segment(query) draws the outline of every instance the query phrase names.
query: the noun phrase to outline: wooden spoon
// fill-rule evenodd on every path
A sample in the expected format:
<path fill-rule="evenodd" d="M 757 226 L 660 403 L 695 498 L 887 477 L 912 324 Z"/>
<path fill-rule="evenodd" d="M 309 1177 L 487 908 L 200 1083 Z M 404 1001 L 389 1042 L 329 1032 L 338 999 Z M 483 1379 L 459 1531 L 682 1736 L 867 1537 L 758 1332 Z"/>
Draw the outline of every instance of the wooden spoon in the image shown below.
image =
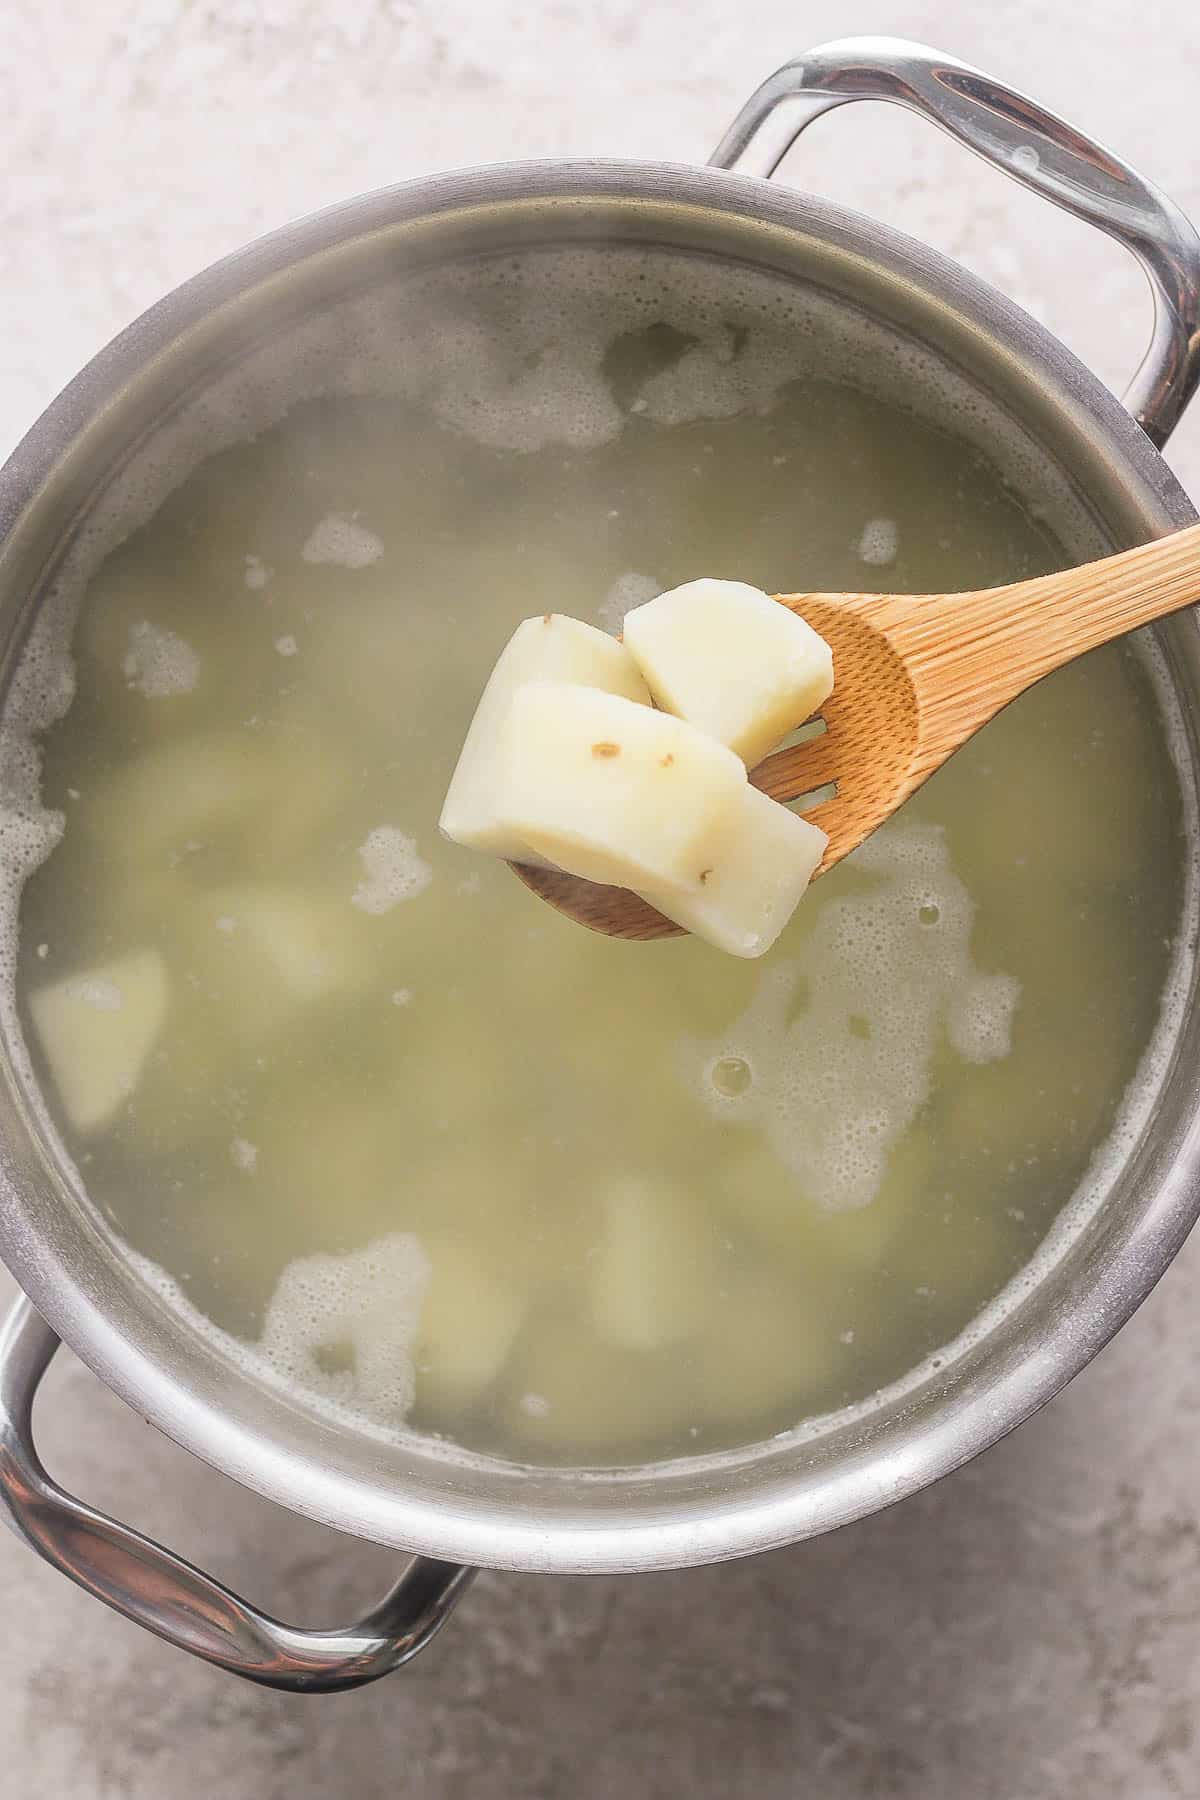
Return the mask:
<path fill-rule="evenodd" d="M 950 755 L 1011 701 L 1050 672 L 1117 636 L 1200 600 L 1200 525 L 1078 568 L 1001 587 L 946 595 L 788 594 L 776 598 L 800 614 L 832 647 L 836 686 L 821 715 L 825 730 L 807 741 L 772 753 L 750 773 L 754 785 L 785 804 L 834 785 L 834 790 L 800 808 L 826 831 L 830 840 L 817 875 L 835 866 L 900 807 Z M 684 933 L 635 894 L 554 871 L 512 864 L 521 881 L 553 906 L 589 928 L 622 938 L 651 940 Z"/>

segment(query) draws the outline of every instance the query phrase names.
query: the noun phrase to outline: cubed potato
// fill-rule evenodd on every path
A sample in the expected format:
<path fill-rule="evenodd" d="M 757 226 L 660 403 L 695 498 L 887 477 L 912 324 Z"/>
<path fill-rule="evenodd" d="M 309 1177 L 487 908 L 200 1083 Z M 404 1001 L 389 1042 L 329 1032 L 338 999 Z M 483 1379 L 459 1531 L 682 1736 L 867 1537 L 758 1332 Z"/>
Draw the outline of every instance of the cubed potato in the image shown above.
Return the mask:
<path fill-rule="evenodd" d="M 822 830 L 747 784 L 696 894 L 680 895 L 641 889 L 642 897 L 688 931 L 736 957 L 757 958 L 770 949 L 790 919 L 823 856 L 828 839 Z"/>
<path fill-rule="evenodd" d="M 716 1276 L 716 1258 L 712 1230 L 682 1196 L 663 1181 L 630 1174 L 614 1182 L 603 1196 L 603 1237 L 591 1264 L 591 1305 L 596 1328 L 608 1341 L 627 1349 L 651 1351 L 701 1332 L 711 1308 Z"/>
<path fill-rule="evenodd" d="M 33 993 L 29 1002 L 33 1025 L 70 1124 L 81 1133 L 93 1132 L 107 1124 L 135 1089 L 166 1016 L 168 992 L 165 964 L 157 949 L 134 951 Z"/>
<path fill-rule="evenodd" d="M 214 930 L 227 940 L 244 943 L 253 961 L 267 966 L 282 987 L 299 999 L 313 999 L 357 983 L 366 974 L 351 917 L 345 911 L 307 893 L 281 886 L 249 883 L 215 890 L 205 897 L 203 904 L 211 914 Z"/>
<path fill-rule="evenodd" d="M 687 1350 L 667 1351 L 652 1359 L 640 1352 L 619 1347 L 586 1328 L 586 1321 L 556 1313 L 532 1323 L 523 1335 L 505 1378 L 504 1426 L 516 1441 L 538 1451 L 537 1459 L 567 1463 L 629 1461 L 648 1451 L 656 1457 L 673 1438 L 681 1449 L 692 1447 L 679 1425 L 691 1401 Z"/>
<path fill-rule="evenodd" d="M 617 695 L 561 683 L 539 682 L 520 687 L 512 699 L 502 745 L 504 790 L 496 798 L 506 832 L 569 872 L 597 882 L 677 893 L 698 893 L 718 842 L 746 789 L 746 769 L 733 753 L 685 722 Z"/>
<path fill-rule="evenodd" d="M 254 731 L 244 729 L 206 733 L 176 740 L 145 752 L 118 768 L 111 778 L 83 796 L 92 803 L 77 815 L 89 830 L 120 849 L 124 861 L 175 860 L 223 852 L 250 827 L 278 775 Z"/>
<path fill-rule="evenodd" d="M 1158 798 L 1166 777 L 1162 749 L 1154 741 L 1154 702 L 1138 693 L 1146 679 L 1132 650 L 1111 644 L 1055 672 L 995 718 L 939 770 L 928 788 L 930 800 L 947 822 L 947 842 L 955 865 L 981 901 L 990 894 L 1004 907 L 1024 889 L 1087 898 L 1121 880 L 1124 872 L 1149 867 L 1160 853 L 1147 838 L 1162 814 Z M 1096 795 L 1102 791 L 1104 830 L 1096 830 Z"/>
<path fill-rule="evenodd" d="M 658 706 L 688 721 L 733 750 L 751 768 L 817 709 L 833 690 L 832 653 L 823 639 L 796 614 L 757 588 L 735 581 L 701 579 L 680 586 L 626 613 L 623 637 Z"/>
<path fill-rule="evenodd" d="M 938 1118 L 948 1153 L 972 1159 L 990 1159 L 1006 1168 L 1014 1161 L 1031 1170 L 1072 1166 L 1111 1126 L 1113 1101 L 1132 1072 L 1128 1049 L 1120 1040 L 1098 1034 L 1074 1046 L 1075 1056 L 1067 1056 L 1061 1043 L 1036 1033 L 1036 1022 L 1026 1033 L 1019 1018 L 1012 1054 L 1001 1060 L 968 1068 L 947 1097 Z"/>
<path fill-rule="evenodd" d="M 500 740 L 515 692 L 527 682 L 546 681 L 595 688 L 650 707 L 650 695 L 628 651 L 616 639 L 576 619 L 555 613 L 521 622 L 497 662 L 474 715 L 443 806 L 439 827 L 445 835 L 468 847 L 511 860 L 539 861 L 511 831 L 502 810 Z"/>
<path fill-rule="evenodd" d="M 765 1432 L 779 1431 L 832 1404 L 831 1380 L 837 1363 L 837 1334 L 826 1309 L 828 1298 L 796 1283 L 775 1280 L 770 1274 L 744 1271 L 733 1282 L 699 1349 L 701 1407 L 716 1427 L 743 1433 L 751 1419 Z"/>
<path fill-rule="evenodd" d="M 298 713 L 258 733 L 264 770 L 263 793 L 247 837 L 247 856 L 255 872 L 274 873 L 291 858 L 310 852 L 337 819 L 343 818 L 354 800 L 357 786 L 354 769 L 331 735 L 311 718 Z"/>
<path fill-rule="evenodd" d="M 417 1406 L 436 1416 L 444 1409 L 462 1411 L 495 1384 L 507 1360 L 524 1317 L 525 1297 L 469 1250 L 453 1242 L 424 1239 L 423 1243 L 430 1262 L 431 1280 L 422 1305 L 414 1352 Z"/>
<path fill-rule="evenodd" d="M 896 1241 L 913 1236 L 919 1244 L 929 1191 L 935 1180 L 935 1161 L 929 1129 L 914 1126 L 889 1149 L 879 1190 L 865 1206 L 836 1210 L 822 1206 L 819 1187 L 804 1184 L 761 1136 L 754 1135 L 717 1174 L 719 1198 L 733 1229 L 754 1241 L 776 1263 L 829 1271 L 837 1280 L 853 1282 L 861 1275 L 886 1266 Z"/>
<path fill-rule="evenodd" d="M 290 1024 L 304 1007 L 332 996 L 355 991 L 370 979 L 371 969 L 350 905 L 340 906 L 312 894 L 269 883 L 243 883 L 210 890 L 194 900 L 188 922 L 189 974 L 196 974 L 204 990 L 224 999 L 232 1035 L 244 1042 L 254 1042 Z"/>

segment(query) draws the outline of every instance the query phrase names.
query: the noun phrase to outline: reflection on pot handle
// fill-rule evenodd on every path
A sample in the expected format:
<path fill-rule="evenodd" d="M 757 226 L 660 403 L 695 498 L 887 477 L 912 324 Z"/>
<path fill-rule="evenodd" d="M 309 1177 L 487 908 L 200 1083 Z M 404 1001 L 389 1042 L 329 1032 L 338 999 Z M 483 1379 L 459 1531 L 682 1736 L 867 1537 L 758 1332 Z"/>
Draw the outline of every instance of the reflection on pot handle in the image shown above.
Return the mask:
<path fill-rule="evenodd" d="M 415 1558 L 394 1588 L 363 1619 L 343 1630 L 304 1631 L 276 1622 L 189 1563 L 145 1537 L 71 1497 L 47 1476 L 32 1445 L 31 1414 L 36 1391 L 60 1340 L 27 1300 L 18 1301 L 0 1332 L 0 1516 L 45 1559 L 95 1597 L 168 1642 L 226 1670 L 264 1685 L 299 1692 L 333 1692 L 366 1684 L 408 1661 L 430 1641 L 467 1587 L 475 1570 L 430 1559 Z"/>
<path fill-rule="evenodd" d="M 874 99 L 899 103 L 927 118 L 978 155 L 1040 195 L 1107 232 L 1135 254 L 1149 278 L 1156 310 L 1152 342 L 1126 393 L 1125 402 L 1152 441 L 1161 449 L 1200 381 L 1200 236 L 1178 207 L 1128 165 L 1025 96 L 964 63 L 929 47 L 899 39 L 862 37 L 824 44 L 784 65 L 764 82 L 741 110 L 710 161 L 716 166 L 744 174 L 770 176 L 800 132 L 816 117 L 850 101 Z"/>

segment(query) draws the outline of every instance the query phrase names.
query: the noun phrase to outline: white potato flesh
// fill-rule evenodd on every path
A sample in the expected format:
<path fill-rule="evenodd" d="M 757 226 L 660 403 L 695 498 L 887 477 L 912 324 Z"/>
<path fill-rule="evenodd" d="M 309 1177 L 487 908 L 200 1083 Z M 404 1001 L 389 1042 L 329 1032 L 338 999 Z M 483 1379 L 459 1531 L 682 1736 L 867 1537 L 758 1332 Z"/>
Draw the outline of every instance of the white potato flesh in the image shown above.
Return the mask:
<path fill-rule="evenodd" d="M 81 1133 L 94 1132 L 108 1123 L 134 1091 L 162 1027 L 167 1011 L 168 988 L 165 964 L 158 950 L 134 951 L 42 989 L 30 996 L 30 1009 L 35 1031 L 70 1125 Z"/>
<path fill-rule="evenodd" d="M 693 1409 L 685 1372 L 665 1358 L 657 1360 L 650 1380 L 644 1354 L 621 1348 L 583 1327 L 577 1318 L 559 1313 L 525 1334 L 506 1379 L 502 1416 L 515 1442 L 553 1446 L 556 1460 L 589 1461 L 595 1456 L 611 1462 L 615 1446 L 628 1461 L 647 1451 L 656 1456 L 679 1429 L 680 1418 Z"/>
<path fill-rule="evenodd" d="M 663 1182 L 632 1174 L 615 1182 L 603 1196 L 604 1231 L 600 1246 L 590 1265 L 592 1314 L 597 1331 L 612 1344 L 631 1350 L 651 1351 L 702 1332 L 713 1303 L 715 1260 L 711 1233 L 684 1197 Z"/>
<path fill-rule="evenodd" d="M 692 723 L 737 753 L 751 768 L 819 708 L 833 690 L 832 654 L 827 644 L 803 619 L 759 589 L 740 582 L 704 578 L 682 585 L 625 614 L 624 639 L 658 706 Z"/>
<path fill-rule="evenodd" d="M 89 827 L 122 847 L 123 858 L 149 861 L 166 858 L 176 862 L 240 839 L 260 817 L 273 772 L 256 732 L 244 729 L 240 731 L 216 731 L 178 740 L 143 752 L 84 798 L 92 801 L 86 819 Z"/>
<path fill-rule="evenodd" d="M 717 842 L 746 791 L 746 769 L 733 753 L 682 720 L 619 696 L 547 681 L 525 685 L 513 696 L 504 740 L 502 788 L 497 794 L 497 814 L 509 832 L 563 870 L 596 882 L 679 893 L 699 892 Z"/>
<path fill-rule="evenodd" d="M 641 896 L 690 933 L 739 958 L 757 958 L 769 950 L 787 924 L 819 864 L 829 839 L 823 831 L 748 784 L 732 819 L 713 852 L 713 861 L 698 893 L 682 895 L 640 889 Z"/>
<path fill-rule="evenodd" d="M 500 809 L 500 740 L 516 690 L 527 683 L 540 680 L 594 688 L 649 707 L 650 694 L 629 652 L 615 639 L 585 623 L 563 615 L 549 614 L 520 623 L 497 662 L 472 719 L 442 810 L 439 826 L 444 834 L 464 846 L 511 860 L 541 862 L 511 831 Z"/>
<path fill-rule="evenodd" d="M 828 1394 L 836 1366 L 837 1336 L 826 1309 L 834 1297 L 765 1275 L 745 1273 L 732 1276 L 724 1301 L 698 1350 L 701 1404 L 710 1419 L 719 1424 L 740 1423 L 757 1415 L 764 1418 L 790 1408 L 797 1419 L 812 1408 L 815 1398 Z"/>
<path fill-rule="evenodd" d="M 261 975 L 272 989 L 279 988 L 299 1001 L 318 999 L 330 993 L 355 986 L 366 973 L 347 908 L 338 908 L 300 890 L 266 883 L 250 883 L 211 890 L 197 906 L 213 935 L 213 945 L 237 959 L 242 984 L 252 985 L 255 975 Z"/>
<path fill-rule="evenodd" d="M 418 1402 L 432 1408 L 462 1410 L 495 1384 L 509 1356 L 525 1315 L 525 1297 L 497 1276 L 481 1258 L 453 1243 L 426 1243 L 432 1278 L 421 1309 L 414 1354 Z"/>

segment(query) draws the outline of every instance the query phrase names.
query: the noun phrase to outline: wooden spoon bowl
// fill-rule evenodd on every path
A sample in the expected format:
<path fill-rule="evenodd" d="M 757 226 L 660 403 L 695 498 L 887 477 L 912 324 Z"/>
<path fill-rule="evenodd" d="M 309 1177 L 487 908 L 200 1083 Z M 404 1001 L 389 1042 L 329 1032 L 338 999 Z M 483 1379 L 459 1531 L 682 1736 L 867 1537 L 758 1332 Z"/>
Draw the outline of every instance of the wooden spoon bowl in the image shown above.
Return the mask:
<path fill-rule="evenodd" d="M 824 873 L 860 845 L 960 746 L 1011 701 L 1046 675 L 1094 647 L 1200 599 L 1200 525 L 1075 569 L 1000 587 L 949 595 L 787 594 L 775 598 L 801 615 L 832 647 L 836 686 L 821 712 L 824 732 L 770 755 L 750 773 L 753 784 L 782 803 L 795 804 L 827 833 L 830 841 L 816 874 Z M 626 939 L 653 940 L 682 934 L 682 929 L 627 890 L 595 884 L 564 873 L 512 864 L 523 883 L 561 912 L 592 929 Z"/>

